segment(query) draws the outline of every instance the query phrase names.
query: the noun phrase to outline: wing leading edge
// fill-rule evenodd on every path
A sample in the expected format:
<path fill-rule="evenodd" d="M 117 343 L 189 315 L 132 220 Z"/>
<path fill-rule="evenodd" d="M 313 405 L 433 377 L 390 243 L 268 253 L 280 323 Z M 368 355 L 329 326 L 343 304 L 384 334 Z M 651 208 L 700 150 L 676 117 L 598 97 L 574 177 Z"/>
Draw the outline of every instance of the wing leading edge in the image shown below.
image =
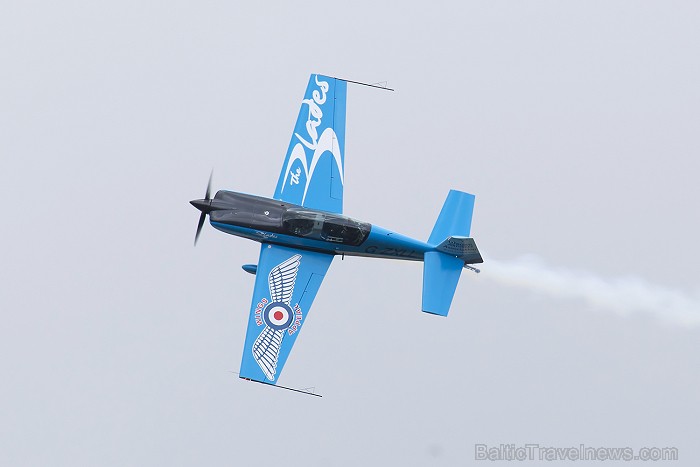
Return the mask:
<path fill-rule="evenodd" d="M 240 372 L 240 377 L 275 385 L 288 357 L 324 277 L 333 259 L 331 255 L 263 243 L 258 264 L 254 290 Z"/>
<path fill-rule="evenodd" d="M 344 174 L 344 153 L 347 83 L 343 80 L 320 75 L 311 74 L 273 198 L 294 204 L 335 213 L 342 213 Z"/>

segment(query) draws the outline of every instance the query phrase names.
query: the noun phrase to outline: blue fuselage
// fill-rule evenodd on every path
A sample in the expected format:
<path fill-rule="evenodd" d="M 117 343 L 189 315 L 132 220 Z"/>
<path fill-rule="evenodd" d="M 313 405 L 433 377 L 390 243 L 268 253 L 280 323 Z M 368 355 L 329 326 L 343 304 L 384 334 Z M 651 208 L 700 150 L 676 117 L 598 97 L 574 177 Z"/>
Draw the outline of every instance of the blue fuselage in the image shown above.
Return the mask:
<path fill-rule="evenodd" d="M 226 233 L 257 241 L 334 254 L 422 261 L 426 252 L 434 250 L 434 246 L 374 225 L 362 222 L 334 213 L 310 209 L 273 199 L 220 190 L 210 202 L 209 214 L 211 226 Z"/>

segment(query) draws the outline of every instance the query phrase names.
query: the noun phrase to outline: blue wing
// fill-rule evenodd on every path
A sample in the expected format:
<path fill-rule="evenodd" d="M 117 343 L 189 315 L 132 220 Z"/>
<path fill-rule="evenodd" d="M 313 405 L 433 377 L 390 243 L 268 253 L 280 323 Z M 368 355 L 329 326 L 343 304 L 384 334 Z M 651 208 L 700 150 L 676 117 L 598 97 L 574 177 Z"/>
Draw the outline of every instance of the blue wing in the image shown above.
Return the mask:
<path fill-rule="evenodd" d="M 342 214 L 342 207 L 344 175 L 344 154 L 347 82 L 322 75 L 311 75 L 301 106 L 299 114 L 274 195 L 275 199 L 311 208 Z"/>
<path fill-rule="evenodd" d="M 287 359 L 325 275 L 333 259 L 333 255 L 296 249 L 263 243 L 257 268 L 255 284 L 240 372 L 241 377 L 271 384 L 275 384 Z"/>

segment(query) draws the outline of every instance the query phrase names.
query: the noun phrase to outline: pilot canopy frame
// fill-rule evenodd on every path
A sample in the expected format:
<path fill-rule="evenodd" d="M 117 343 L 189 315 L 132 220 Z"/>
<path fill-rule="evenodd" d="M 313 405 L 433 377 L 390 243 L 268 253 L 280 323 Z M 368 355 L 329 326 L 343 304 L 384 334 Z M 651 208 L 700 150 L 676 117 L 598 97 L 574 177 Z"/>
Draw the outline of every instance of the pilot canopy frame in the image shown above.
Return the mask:
<path fill-rule="evenodd" d="M 276 233 L 346 245 L 357 246 L 361 245 L 368 237 L 371 229 L 371 224 L 359 221 L 343 215 L 316 210 L 311 210 L 303 207 L 266 198 L 245 194 L 221 190 L 216 195 L 212 201 L 211 221 L 236 226 L 263 230 Z"/>

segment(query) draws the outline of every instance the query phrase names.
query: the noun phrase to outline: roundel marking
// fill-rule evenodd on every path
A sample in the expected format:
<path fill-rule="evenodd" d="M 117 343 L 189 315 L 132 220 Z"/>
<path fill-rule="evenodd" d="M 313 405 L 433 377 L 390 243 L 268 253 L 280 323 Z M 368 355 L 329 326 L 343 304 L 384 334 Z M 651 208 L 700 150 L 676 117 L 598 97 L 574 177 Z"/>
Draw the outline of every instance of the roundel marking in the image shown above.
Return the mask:
<path fill-rule="evenodd" d="M 280 302 L 273 302 L 268 304 L 263 312 L 263 318 L 267 326 L 275 330 L 284 330 L 291 326 L 293 319 L 293 313 L 291 308 L 286 303 Z"/>

